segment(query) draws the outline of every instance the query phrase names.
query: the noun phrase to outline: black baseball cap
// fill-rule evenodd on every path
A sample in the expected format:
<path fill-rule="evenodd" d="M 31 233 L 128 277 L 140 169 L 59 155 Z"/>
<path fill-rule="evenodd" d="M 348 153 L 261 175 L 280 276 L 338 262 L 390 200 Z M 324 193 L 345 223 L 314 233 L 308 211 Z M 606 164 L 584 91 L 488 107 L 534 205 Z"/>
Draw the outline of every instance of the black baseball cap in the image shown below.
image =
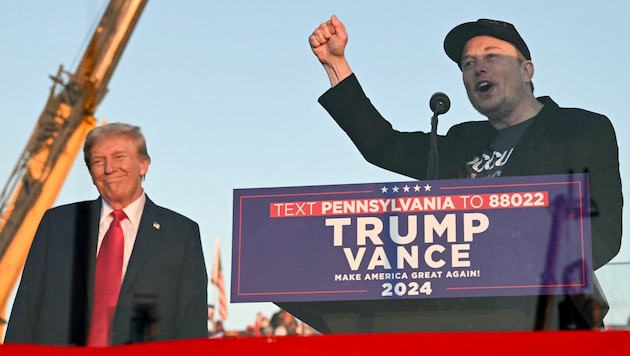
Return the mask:
<path fill-rule="evenodd" d="M 512 24 L 502 21 L 487 19 L 480 19 L 475 22 L 469 22 L 458 25 L 449 32 L 445 38 L 444 43 L 444 48 L 446 53 L 450 59 L 457 63 L 461 69 L 461 59 L 464 46 L 470 39 L 476 36 L 490 36 L 512 43 L 523 55 L 527 60 L 531 60 L 530 52 L 526 44 L 516 29 Z"/>

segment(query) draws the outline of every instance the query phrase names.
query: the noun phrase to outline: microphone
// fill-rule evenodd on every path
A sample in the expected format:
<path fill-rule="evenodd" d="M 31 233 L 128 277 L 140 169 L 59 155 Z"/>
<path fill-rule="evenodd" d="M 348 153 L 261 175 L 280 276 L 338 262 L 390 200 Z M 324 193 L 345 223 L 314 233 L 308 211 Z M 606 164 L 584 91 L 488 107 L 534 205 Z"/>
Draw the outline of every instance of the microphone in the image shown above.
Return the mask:
<path fill-rule="evenodd" d="M 450 107 L 450 100 L 447 95 L 441 92 L 436 92 L 431 96 L 430 101 L 430 107 L 435 116 L 446 113 Z"/>

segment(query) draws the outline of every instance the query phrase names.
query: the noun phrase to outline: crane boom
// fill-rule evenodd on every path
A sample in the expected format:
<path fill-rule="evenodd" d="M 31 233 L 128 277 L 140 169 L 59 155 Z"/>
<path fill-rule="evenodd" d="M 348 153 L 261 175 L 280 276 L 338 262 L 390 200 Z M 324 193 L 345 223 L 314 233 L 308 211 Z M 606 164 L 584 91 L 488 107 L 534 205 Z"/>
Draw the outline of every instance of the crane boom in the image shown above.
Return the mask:
<path fill-rule="evenodd" d="M 148 0 L 110 0 L 74 74 L 66 72 L 61 65 L 56 76 L 50 76 L 53 82 L 47 102 L 23 151 L 9 179 L 0 196 L 0 318 L 6 319 L 6 304 L 23 267 L 37 227 L 45 211 L 52 206 L 89 130 L 96 125 L 94 113 L 107 92 L 107 85 L 141 14 Z"/>

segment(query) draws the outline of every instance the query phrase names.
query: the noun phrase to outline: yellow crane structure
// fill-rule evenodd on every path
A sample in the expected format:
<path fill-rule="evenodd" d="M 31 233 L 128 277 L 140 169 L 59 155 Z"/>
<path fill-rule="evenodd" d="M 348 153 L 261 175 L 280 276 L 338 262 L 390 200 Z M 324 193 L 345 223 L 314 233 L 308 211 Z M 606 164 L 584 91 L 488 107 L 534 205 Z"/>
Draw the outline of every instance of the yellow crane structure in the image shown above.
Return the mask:
<path fill-rule="evenodd" d="M 21 273 L 38 225 L 45 211 L 53 205 L 89 130 L 96 126 L 95 112 L 107 92 L 107 85 L 148 0 L 110 0 L 74 73 L 69 73 L 61 66 L 55 76 L 50 76 L 53 82 L 47 102 L 19 159 L 0 195 L 0 319 L 0 337 L 4 334 L 5 322 L 7 318 L 7 303 Z"/>

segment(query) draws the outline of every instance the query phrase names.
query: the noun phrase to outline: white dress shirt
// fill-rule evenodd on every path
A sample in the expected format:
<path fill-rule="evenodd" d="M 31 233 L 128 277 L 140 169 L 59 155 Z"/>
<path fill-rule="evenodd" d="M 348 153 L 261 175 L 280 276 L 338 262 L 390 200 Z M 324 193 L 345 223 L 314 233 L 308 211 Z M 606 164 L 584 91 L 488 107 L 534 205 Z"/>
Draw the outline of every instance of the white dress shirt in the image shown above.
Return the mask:
<path fill-rule="evenodd" d="M 123 230 L 124 238 L 123 273 L 121 279 L 121 283 L 124 277 L 135 242 L 139 226 L 146 200 L 146 196 L 144 191 L 141 196 L 125 208 L 122 209 L 128 217 L 121 222 L 121 226 Z M 102 206 L 99 227 L 97 247 L 97 257 L 103 239 L 114 218 L 110 215 L 113 209 L 104 199 Z"/>

